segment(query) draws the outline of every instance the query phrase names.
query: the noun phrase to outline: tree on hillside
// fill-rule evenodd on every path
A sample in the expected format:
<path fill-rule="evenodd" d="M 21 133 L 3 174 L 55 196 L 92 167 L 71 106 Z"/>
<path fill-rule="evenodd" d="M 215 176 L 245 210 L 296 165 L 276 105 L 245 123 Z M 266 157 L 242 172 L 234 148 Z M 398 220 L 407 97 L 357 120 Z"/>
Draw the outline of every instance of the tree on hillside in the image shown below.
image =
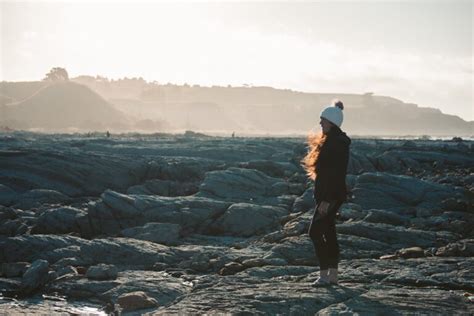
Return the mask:
<path fill-rule="evenodd" d="M 58 67 L 54 67 L 44 76 L 46 77 L 42 80 L 45 81 L 51 81 L 55 82 L 62 81 L 68 81 L 69 79 L 68 73 L 65 68 Z"/>

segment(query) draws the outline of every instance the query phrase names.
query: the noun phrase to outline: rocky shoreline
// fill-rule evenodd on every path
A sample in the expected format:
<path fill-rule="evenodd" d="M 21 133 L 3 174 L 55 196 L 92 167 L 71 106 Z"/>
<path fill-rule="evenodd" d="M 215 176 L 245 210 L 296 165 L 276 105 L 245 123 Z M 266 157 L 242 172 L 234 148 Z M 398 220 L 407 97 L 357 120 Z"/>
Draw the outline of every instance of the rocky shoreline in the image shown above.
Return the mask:
<path fill-rule="evenodd" d="M 474 314 L 474 141 L 462 141 L 353 139 L 347 182 L 352 194 L 339 212 L 337 227 L 342 259 L 340 285 L 326 288 L 312 288 L 311 283 L 318 274 L 317 261 L 307 232 L 314 206 L 312 188 L 299 163 L 306 151 L 303 138 L 227 138 L 188 133 L 184 135 L 126 135 L 107 137 L 9 132 L 0 134 L 0 246 L 1 278 L 0 313 L 73 313 L 81 306 L 83 313 L 166 314 L 173 313 L 200 314 L 205 313 L 323 315 L 340 314 Z"/>

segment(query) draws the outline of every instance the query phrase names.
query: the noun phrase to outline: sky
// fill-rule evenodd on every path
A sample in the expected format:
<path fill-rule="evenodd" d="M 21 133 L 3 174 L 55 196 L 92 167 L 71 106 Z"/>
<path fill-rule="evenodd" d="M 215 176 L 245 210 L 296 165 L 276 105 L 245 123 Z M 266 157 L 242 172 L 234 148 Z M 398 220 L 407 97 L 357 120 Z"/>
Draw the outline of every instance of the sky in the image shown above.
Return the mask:
<path fill-rule="evenodd" d="M 56 1 L 0 1 L 1 36 L 0 47 L 0 80 L 11 81 L 41 80 L 52 67 L 65 67 L 71 77 L 82 75 L 99 75 L 111 78 L 138 77 L 161 83 L 237 86 L 245 84 L 320 93 L 372 93 L 392 97 L 421 106 L 438 108 L 444 113 L 457 115 L 466 120 L 474 120 L 473 1 L 466 0 L 358 1 L 279 1 L 226 1 L 216 2 L 194 1 Z"/>

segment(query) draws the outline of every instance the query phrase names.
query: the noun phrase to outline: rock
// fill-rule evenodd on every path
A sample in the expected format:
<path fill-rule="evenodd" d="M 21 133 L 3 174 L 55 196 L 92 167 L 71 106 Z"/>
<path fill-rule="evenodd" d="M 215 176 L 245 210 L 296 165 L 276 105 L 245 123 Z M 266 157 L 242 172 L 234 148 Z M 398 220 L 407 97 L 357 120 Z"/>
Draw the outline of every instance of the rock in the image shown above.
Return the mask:
<path fill-rule="evenodd" d="M 390 152 L 386 152 L 381 155 L 377 157 L 376 158 L 378 170 L 382 171 L 386 171 L 393 172 L 397 173 L 401 171 L 402 167 L 398 159 Z"/>
<path fill-rule="evenodd" d="M 80 266 L 84 265 L 88 265 L 92 263 L 86 258 L 84 258 L 77 256 L 75 257 L 64 257 L 58 260 L 52 265 L 55 271 L 59 271 L 63 268 L 70 266 L 76 267 L 76 269 Z M 76 250 L 78 254 L 80 251 L 80 247 L 70 246 L 71 247 L 66 247 L 66 249 L 71 250 L 72 254 L 74 254 L 74 250 Z M 56 251 L 60 253 L 61 250 Z M 85 275 L 85 270 L 84 273 Z"/>
<path fill-rule="evenodd" d="M 95 239 L 89 243 L 82 245 L 77 255 L 79 255 L 90 264 L 101 263 L 119 265 L 125 265 L 143 267 L 151 267 L 158 262 L 171 263 L 175 264 L 183 259 L 178 255 L 180 251 L 175 251 L 164 245 L 159 244 L 146 241 L 129 238 L 110 238 L 108 239 Z"/>
<path fill-rule="evenodd" d="M 386 224 L 377 224 L 358 221 L 359 222 L 347 222 L 342 224 L 336 225 L 336 231 L 342 234 L 353 235 L 367 238 L 394 246 L 399 248 L 416 246 L 423 247 L 437 246 L 444 241 L 454 240 L 455 236 L 451 234 L 444 235 L 437 233 L 405 228 Z"/>
<path fill-rule="evenodd" d="M 17 218 L 18 216 L 15 211 L 11 208 L 0 205 L 0 222 L 2 222 L 8 219 L 10 219 L 12 220 Z"/>
<path fill-rule="evenodd" d="M 299 212 L 306 212 L 315 208 L 315 201 L 313 195 L 313 188 L 308 188 L 302 195 L 295 199 L 292 209 L 292 212 L 296 213 Z"/>
<path fill-rule="evenodd" d="M 436 252 L 436 256 L 447 257 L 457 256 L 466 257 L 470 257 L 474 256 L 474 239 L 464 239 L 447 245 L 439 248 Z"/>
<path fill-rule="evenodd" d="M 124 311 L 131 311 L 136 310 L 153 307 L 157 307 L 158 303 L 155 299 L 148 297 L 147 294 L 141 291 L 133 292 L 121 295 L 117 300 L 118 304 L 121 306 Z"/>
<path fill-rule="evenodd" d="M 125 195 L 111 190 L 106 190 L 101 196 L 103 203 L 111 209 L 115 210 L 115 214 L 119 216 L 117 217 L 123 219 L 138 217 L 141 213 L 136 205 L 136 199 L 132 196 Z"/>
<path fill-rule="evenodd" d="M 411 247 L 409 248 L 404 248 L 397 251 L 396 254 L 398 257 L 405 258 L 415 258 L 424 257 L 424 251 L 422 248 L 418 247 Z"/>
<path fill-rule="evenodd" d="M 219 274 L 224 276 L 227 275 L 232 275 L 245 269 L 245 266 L 239 263 L 235 262 L 233 262 L 226 264 L 219 272 Z"/>
<path fill-rule="evenodd" d="M 0 252 L 0 262 L 8 262 L 31 261 L 38 259 L 44 259 L 54 263 L 59 259 L 55 255 L 54 251 L 72 246 L 80 246 L 91 242 L 77 237 L 67 236 L 43 235 L 23 235 L 21 236 L 11 237 L 4 240 L 0 240 L 0 247 L 3 251 Z M 77 252 L 74 252 L 74 255 L 79 255 L 80 248 L 77 248 Z"/>
<path fill-rule="evenodd" d="M 467 205 L 467 203 L 460 199 L 452 198 L 453 197 L 449 198 L 448 198 L 442 201 L 441 205 L 444 210 L 449 211 L 457 211 L 466 212 L 468 208 Z"/>
<path fill-rule="evenodd" d="M 21 290 L 21 281 L 16 278 L 0 278 L 0 287 L 2 290 L 2 304 L 0 304 L 0 313 L 5 313 L 3 314 L 8 315 L 8 313 L 2 311 L 2 307 L 4 308 L 9 304 L 5 304 L 4 302 L 6 297 L 13 297 L 18 294 Z M 11 306 L 7 312 L 11 313 Z"/>
<path fill-rule="evenodd" d="M 79 273 L 77 269 L 75 267 L 71 266 L 67 266 L 60 268 L 57 272 L 57 277 L 60 277 L 66 275 L 78 275 Z"/>
<path fill-rule="evenodd" d="M 456 194 L 456 189 L 446 186 L 417 179 L 412 177 L 404 176 L 392 175 L 385 173 L 365 173 L 357 177 L 357 182 L 352 192 L 354 196 L 353 202 L 360 205 L 365 209 L 381 209 L 389 211 L 392 210 L 396 211 L 408 207 L 436 208 L 440 206 L 441 201 Z"/>
<path fill-rule="evenodd" d="M 368 158 L 365 154 L 355 152 L 352 150 L 350 154 L 350 157 L 348 165 L 348 174 L 359 174 L 363 172 L 371 172 L 376 171 L 376 169 L 373 164 Z"/>
<path fill-rule="evenodd" d="M 363 218 L 367 215 L 367 211 L 362 210 L 361 206 L 353 203 L 346 203 L 342 204 L 339 210 L 340 218 L 345 221 L 350 219 L 355 220 L 359 220 Z"/>
<path fill-rule="evenodd" d="M 163 223 L 149 223 L 141 227 L 135 227 L 122 230 L 122 236 L 129 237 L 142 240 L 146 240 L 151 241 L 157 243 L 169 245 L 177 245 L 180 237 L 181 226 L 177 224 Z"/>
<path fill-rule="evenodd" d="M 194 196 L 180 197 L 167 197 L 157 196 L 135 195 L 130 196 L 117 193 L 107 192 L 102 195 L 103 201 L 92 204 L 89 210 L 88 221 L 84 223 L 84 228 L 90 230 L 88 237 L 104 234 L 113 236 L 117 235 L 125 228 L 145 225 L 146 223 L 155 222 L 179 224 L 183 228 L 189 230 L 204 231 L 211 222 L 222 214 L 231 203 L 218 201 L 212 199 Z M 85 231 L 81 227 L 81 232 Z"/>
<path fill-rule="evenodd" d="M 62 207 L 48 210 L 42 213 L 39 217 L 36 223 L 32 228 L 31 233 L 36 234 L 64 234 L 72 232 L 80 232 L 79 226 L 77 222 L 78 218 L 85 216 L 86 212 L 76 208 L 70 207 Z"/>
<path fill-rule="evenodd" d="M 48 261 L 39 259 L 34 261 L 31 265 L 26 271 L 23 276 L 21 286 L 23 293 L 27 294 L 31 294 L 31 293 L 45 285 L 48 280 L 48 273 L 49 265 Z"/>
<path fill-rule="evenodd" d="M 419 172 L 418 171 L 422 170 L 422 168 L 421 164 L 417 161 L 409 157 L 400 157 L 400 160 L 404 166 L 404 167 L 407 171 L 411 171 L 411 172 L 415 171 Z"/>
<path fill-rule="evenodd" d="M 56 272 L 54 271 L 48 271 L 47 276 L 47 281 L 48 283 L 54 281 L 58 276 Z"/>
<path fill-rule="evenodd" d="M 366 216 L 362 220 L 366 222 L 379 223 L 383 223 L 393 225 L 403 225 L 407 222 L 406 218 L 395 213 L 382 210 L 374 210 L 374 209 L 368 211 Z"/>
<path fill-rule="evenodd" d="M 58 266 L 75 265 L 92 265 L 100 263 L 135 266 L 142 267 L 152 267 L 156 262 L 175 263 L 183 259 L 178 255 L 182 252 L 178 250 L 172 250 L 167 246 L 146 241 L 128 238 L 117 238 L 86 240 L 80 238 L 67 236 L 41 235 L 31 235 L 29 236 L 22 236 L 12 237 L 0 242 L 0 255 L 0 261 L 5 262 L 19 262 L 18 258 L 25 260 L 45 259 Z M 78 258 L 73 260 L 70 258 Z"/>
<path fill-rule="evenodd" d="M 148 163 L 147 173 L 148 179 L 154 179 L 169 180 L 181 182 L 198 181 L 202 181 L 205 172 L 210 171 L 208 170 L 222 169 L 222 164 L 211 159 L 214 159 L 205 154 L 204 153 L 201 158 L 193 154 L 187 155 L 183 152 L 190 147 L 182 148 L 178 152 L 174 151 L 171 155 L 175 157 L 161 157 Z M 170 156 L 168 153 L 163 156 Z M 216 159 L 223 159 L 220 157 Z"/>
<path fill-rule="evenodd" d="M 14 203 L 17 199 L 18 198 L 18 194 L 13 190 L 7 186 L 2 184 L 0 184 L 0 205 L 5 206 L 9 206 Z"/>
<path fill-rule="evenodd" d="M 83 275 L 85 276 L 87 272 L 87 268 L 82 266 L 78 266 L 77 268 L 76 266 L 76 269 L 79 275 Z"/>
<path fill-rule="evenodd" d="M 308 232 L 311 220 L 312 219 L 306 220 L 302 220 L 302 218 L 297 218 L 285 224 L 283 228 L 286 237 L 287 236 L 295 236 L 303 234 Z"/>
<path fill-rule="evenodd" d="M 21 235 L 27 232 L 28 230 L 28 226 L 24 223 L 22 219 L 18 218 L 19 219 L 8 219 L 4 221 L 3 222 L 0 226 L 0 235 L 9 236 L 14 236 Z"/>
<path fill-rule="evenodd" d="M 117 268 L 113 265 L 100 264 L 98 265 L 89 267 L 86 273 L 86 277 L 93 280 L 113 280 L 117 278 L 118 272 Z"/>
<path fill-rule="evenodd" d="M 195 194 L 198 190 L 198 185 L 194 183 L 173 181 L 174 180 L 166 180 L 155 179 L 146 181 L 143 185 L 136 185 L 131 187 L 127 190 L 127 194 L 142 195 L 144 194 L 149 195 L 174 196 L 185 196 Z"/>
<path fill-rule="evenodd" d="M 434 215 L 438 215 L 442 213 L 443 212 L 439 209 L 431 209 L 421 208 L 417 208 L 416 211 L 416 217 L 422 218 L 426 218 Z"/>
<path fill-rule="evenodd" d="M 318 275 L 317 258 L 307 232 L 314 208 L 311 185 L 299 164 L 307 149 L 302 138 L 280 139 L 212 137 L 204 139 L 179 137 L 161 134 L 145 135 L 116 135 L 108 140 L 80 135 L 64 136 L 19 132 L 14 134 L 22 143 L 5 144 L 0 134 L 0 160 L 13 168 L 0 168 L 0 182 L 20 193 L 36 188 L 55 190 L 74 198 L 51 206 L 47 200 L 28 210 L 0 207 L 0 228 L 16 237 L 0 236 L 0 263 L 9 264 L 40 259 L 47 260 L 54 271 L 46 271 L 46 293 L 57 293 L 58 302 L 65 296 L 64 305 L 81 304 L 86 300 L 114 305 L 120 296 L 140 290 L 157 301 L 157 306 L 128 314 L 283 314 L 306 315 L 339 313 L 420 314 L 472 314 L 472 304 L 460 295 L 474 289 L 474 275 L 472 199 L 474 195 L 472 168 L 474 144 L 468 140 L 462 148 L 448 142 L 426 141 L 400 146 L 405 141 L 378 139 L 354 139 L 346 183 L 352 194 L 339 211 L 337 221 L 338 239 L 341 250 L 340 287 L 314 288 L 310 284 Z M 0 278 L 0 313 L 23 313 L 44 314 L 52 311 L 73 312 L 62 305 L 44 305 L 53 299 L 7 301 L 20 289 L 19 277 Z M 110 263 L 120 272 L 114 280 L 96 280 L 85 277 L 86 267 Z M 52 209 L 78 209 L 78 217 L 57 218 Z M 1 152 L 11 145 L 22 149 L 23 155 L 6 156 Z M 374 166 L 414 177 L 374 172 Z M 211 185 L 209 191 L 197 185 L 206 182 Z M 436 160 L 442 162 L 437 170 L 431 167 Z M 173 196 L 197 192 L 191 196 Z M 163 227 L 173 228 L 161 234 Z M 30 230 L 44 235 L 30 235 Z M 22 275 L 16 270 L 9 275 Z M 79 308 L 76 313 L 89 312 Z M 163 234 L 172 240 L 162 240 Z"/>
<path fill-rule="evenodd" d="M 189 277 L 184 273 L 180 276 L 175 277 L 166 272 L 160 272 L 144 270 L 135 270 L 128 267 L 124 267 L 116 280 L 106 280 L 98 281 L 80 277 L 68 277 L 57 280 L 49 286 L 49 290 L 61 293 L 69 298 L 73 298 L 82 301 L 85 299 L 95 301 L 100 300 L 104 305 L 107 303 L 116 303 L 119 296 L 139 290 L 144 291 L 150 297 L 155 299 L 160 306 L 168 305 L 172 304 L 175 300 L 190 292 L 192 288 L 191 284 L 185 279 L 194 280 L 194 276 Z"/>
<path fill-rule="evenodd" d="M 14 263 L 2 263 L 1 269 L 1 275 L 8 278 L 17 277 L 21 277 L 26 272 L 30 265 L 29 263 L 25 262 L 16 262 Z"/>
<path fill-rule="evenodd" d="M 159 263 L 154 264 L 152 269 L 155 271 L 162 271 L 166 270 L 166 269 L 168 266 L 166 264 L 158 262 Z"/>
<path fill-rule="evenodd" d="M 190 269 L 194 271 L 201 272 L 206 272 L 210 270 L 213 263 L 215 264 L 215 262 L 212 262 L 208 253 L 199 253 L 195 255 L 194 255 L 188 260 L 183 261 L 179 263 L 178 267 L 184 270 L 189 269 Z"/>
<path fill-rule="evenodd" d="M 379 258 L 381 260 L 391 260 L 400 258 L 397 256 L 399 255 L 392 254 L 388 254 L 390 255 L 384 255 Z"/>
<path fill-rule="evenodd" d="M 393 246 L 384 242 L 367 238 L 360 236 L 349 235 L 340 233 L 342 234 L 338 234 L 338 241 L 340 248 L 340 255 L 341 259 L 349 259 L 372 258 L 377 258 L 385 254 L 389 250 L 395 250 Z"/>
<path fill-rule="evenodd" d="M 234 199 L 242 201 L 250 201 L 259 197 L 265 197 L 281 195 L 285 194 L 285 190 L 288 190 L 288 186 L 276 184 L 283 181 L 277 178 L 270 177 L 261 172 L 256 170 L 231 167 L 223 171 L 213 171 L 206 173 L 205 178 L 200 187 L 200 191 L 197 196 L 211 197 L 225 199 Z"/>
<path fill-rule="evenodd" d="M 279 258 L 255 258 L 257 259 L 253 259 L 243 260 L 242 265 L 246 267 L 244 268 L 249 268 L 265 266 L 269 265 L 272 266 L 284 266 L 288 264 L 288 263 L 285 259 Z"/>
<path fill-rule="evenodd" d="M 260 235 L 280 227 L 280 218 L 288 214 L 284 209 L 278 207 L 266 206 L 244 203 L 237 203 L 230 206 L 224 214 L 212 224 L 211 230 L 218 234 L 247 237 L 251 236 Z"/>
<path fill-rule="evenodd" d="M 297 265 L 314 265 L 319 261 L 317 261 L 313 245 L 310 239 L 306 234 L 301 236 L 295 236 L 286 238 L 280 243 L 273 246 L 264 259 L 284 259 L 288 264 Z"/>
<path fill-rule="evenodd" d="M 63 203 L 69 200 L 69 197 L 65 195 L 60 192 L 52 190 L 40 189 L 34 189 L 20 195 L 17 201 L 13 206 L 20 209 L 29 209 L 40 206 L 44 204 L 54 204 Z"/>
<path fill-rule="evenodd" d="M 281 178 L 285 175 L 285 171 L 286 171 L 289 164 L 284 166 L 280 163 L 268 160 L 252 160 L 252 161 L 240 163 L 238 166 L 241 168 L 254 169 L 264 173 L 271 177 L 276 177 Z M 295 167 L 291 165 L 293 172 Z"/>

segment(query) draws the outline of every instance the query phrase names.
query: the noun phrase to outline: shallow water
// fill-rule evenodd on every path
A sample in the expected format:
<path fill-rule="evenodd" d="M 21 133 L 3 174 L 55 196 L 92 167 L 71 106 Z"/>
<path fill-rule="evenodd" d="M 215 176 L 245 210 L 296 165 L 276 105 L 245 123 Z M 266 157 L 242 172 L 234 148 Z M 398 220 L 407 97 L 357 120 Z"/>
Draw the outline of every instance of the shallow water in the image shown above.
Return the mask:
<path fill-rule="evenodd" d="M 65 298 L 57 296 L 36 296 L 25 299 L 18 299 L 6 297 L 0 295 L 0 315 L 91 315 L 106 316 L 108 314 L 102 310 L 102 307 L 88 302 L 72 301 L 67 301 Z"/>

